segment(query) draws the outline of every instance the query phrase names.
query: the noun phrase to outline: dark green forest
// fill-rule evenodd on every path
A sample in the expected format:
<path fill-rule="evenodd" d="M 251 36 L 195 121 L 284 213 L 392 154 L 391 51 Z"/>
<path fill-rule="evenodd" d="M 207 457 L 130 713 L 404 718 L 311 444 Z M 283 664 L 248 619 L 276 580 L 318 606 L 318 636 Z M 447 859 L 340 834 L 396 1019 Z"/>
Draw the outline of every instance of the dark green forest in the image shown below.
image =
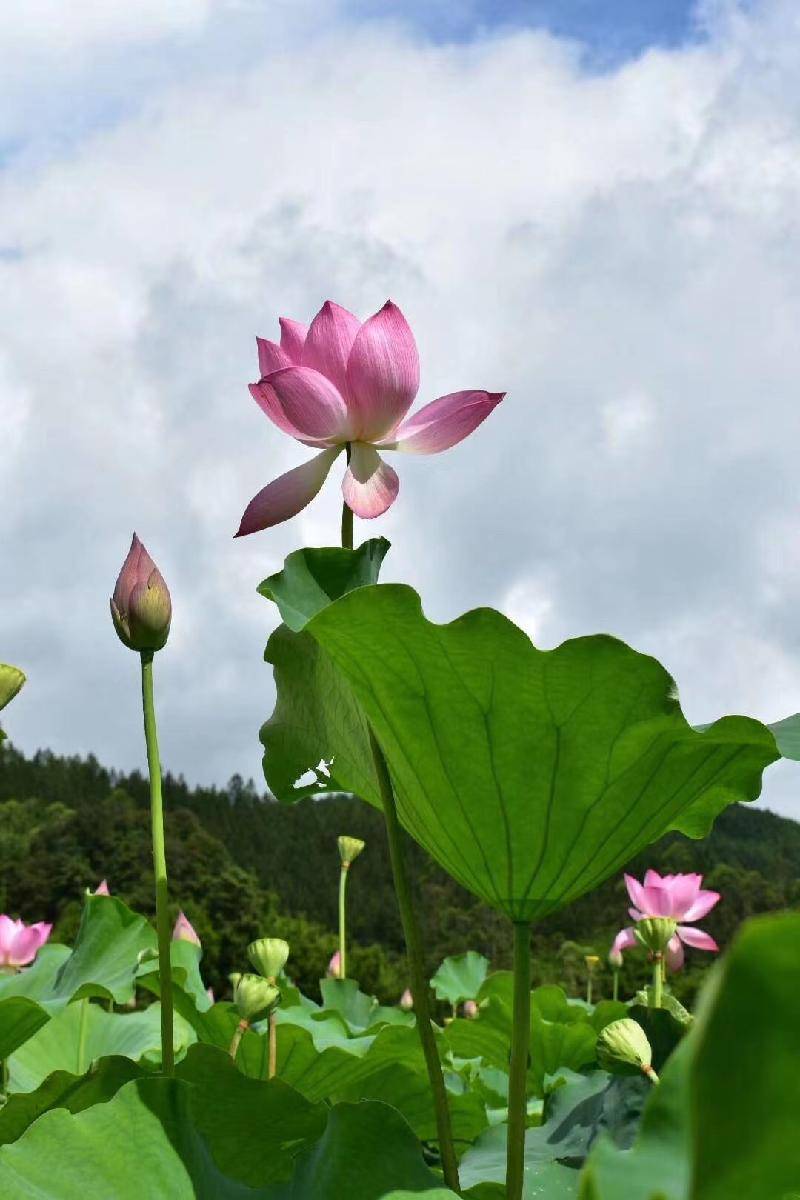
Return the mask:
<path fill-rule="evenodd" d="M 167 853 L 175 916 L 179 901 L 204 943 L 204 974 L 219 996 L 227 994 L 227 973 L 243 968 L 245 947 L 254 936 L 282 936 L 292 945 L 288 970 L 304 991 L 313 995 L 335 948 L 339 865 L 336 838 L 341 832 L 365 839 L 366 850 L 353 866 L 349 886 L 350 974 L 384 1002 L 394 1002 L 406 985 L 401 936 L 380 814 L 350 795 L 283 806 L 235 776 L 226 788 L 189 787 L 183 779 L 167 774 L 163 783 L 167 818 Z M 138 772 L 125 774 L 105 768 L 93 757 L 62 757 L 43 750 L 28 758 L 7 742 L 0 744 L 0 863 L 0 910 L 28 920 L 53 920 L 55 939 L 70 940 L 77 927 L 83 893 L 106 878 L 112 891 L 139 912 L 151 913 L 153 892 L 147 780 Z M 700 871 L 724 899 L 701 924 L 724 948 L 743 919 L 761 912 L 800 907 L 800 823 L 739 804 L 722 813 L 710 838 L 698 842 L 671 834 L 627 868 L 639 877 L 649 865 L 663 872 Z M 559 982 L 575 995 L 584 988 L 583 953 L 598 953 L 603 959 L 595 994 L 609 994 L 611 983 L 604 959 L 615 932 L 627 922 L 628 901 L 621 875 L 542 923 L 534 935 L 534 982 Z M 497 967 L 510 966 L 510 925 L 454 883 L 409 839 L 409 861 L 425 929 L 430 972 L 448 955 L 475 948 Z M 690 1003 L 711 957 L 689 950 L 686 969 L 671 981 L 676 995 Z M 628 954 L 620 980 L 625 995 L 643 985 L 648 970 L 642 958 Z"/>

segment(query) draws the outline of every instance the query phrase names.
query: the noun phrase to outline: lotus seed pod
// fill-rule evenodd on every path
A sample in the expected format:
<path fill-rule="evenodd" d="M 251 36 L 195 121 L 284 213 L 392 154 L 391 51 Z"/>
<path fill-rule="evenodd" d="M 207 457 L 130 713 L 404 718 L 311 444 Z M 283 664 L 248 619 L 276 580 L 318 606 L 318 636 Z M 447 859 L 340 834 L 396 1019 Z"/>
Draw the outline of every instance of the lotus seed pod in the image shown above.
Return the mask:
<path fill-rule="evenodd" d="M 678 924 L 674 919 L 666 917 L 647 917 L 637 922 L 634 929 L 635 935 L 640 944 L 654 954 L 662 955 L 675 932 Z"/>
<path fill-rule="evenodd" d="M 585 955 L 584 957 L 587 968 L 590 972 L 594 971 L 601 961 L 598 955 Z"/>
<path fill-rule="evenodd" d="M 357 838 L 341 835 L 338 839 L 338 846 L 341 860 L 343 867 L 348 867 L 352 862 L 363 850 L 365 846 L 365 842 Z"/>
<path fill-rule="evenodd" d="M 261 938 L 250 943 L 247 950 L 248 958 L 255 969 L 265 978 L 274 982 L 280 974 L 289 956 L 290 949 L 288 944 L 285 940 L 278 938 Z"/>
<path fill-rule="evenodd" d="M 4 708 L 19 692 L 26 680 L 25 674 L 16 667 L 0 663 L 0 711 Z"/>
<path fill-rule="evenodd" d="M 601 1067 L 613 1074 L 634 1075 L 641 1072 L 652 1078 L 657 1079 L 652 1067 L 652 1050 L 648 1039 L 642 1027 L 635 1020 L 624 1018 L 615 1021 L 604 1027 L 598 1038 L 596 1050 L 598 1061 Z"/>
<path fill-rule="evenodd" d="M 157 651 L 165 645 L 169 633 L 171 617 L 171 598 L 166 583 L 138 537 L 134 532 L 131 547 L 119 575 L 110 604 L 112 618 L 116 632 L 125 646 L 136 651 Z"/>
<path fill-rule="evenodd" d="M 240 1017 L 250 1023 L 265 1018 L 280 999 L 280 989 L 259 975 L 247 973 L 239 975 L 234 986 L 233 1000 Z"/>

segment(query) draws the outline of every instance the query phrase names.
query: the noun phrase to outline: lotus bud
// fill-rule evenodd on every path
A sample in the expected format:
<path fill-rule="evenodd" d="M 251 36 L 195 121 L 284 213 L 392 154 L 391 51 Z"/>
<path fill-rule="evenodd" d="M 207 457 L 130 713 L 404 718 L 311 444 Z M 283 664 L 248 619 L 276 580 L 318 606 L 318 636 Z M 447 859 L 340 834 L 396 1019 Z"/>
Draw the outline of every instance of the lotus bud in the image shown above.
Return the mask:
<path fill-rule="evenodd" d="M 666 917 L 646 917 L 636 923 L 634 930 L 637 940 L 654 955 L 661 956 L 676 931 L 677 923 L 674 919 Z"/>
<path fill-rule="evenodd" d="M 329 962 L 327 972 L 328 977 L 339 978 L 341 971 L 341 959 L 340 952 L 336 951 L 332 956 Z"/>
<path fill-rule="evenodd" d="M 342 866 L 347 869 L 363 850 L 365 846 L 365 842 L 357 838 L 342 835 L 338 837 L 338 845 Z"/>
<path fill-rule="evenodd" d="M 171 599 L 166 583 L 138 537 L 134 532 L 131 547 L 118 578 L 110 604 L 112 618 L 117 634 L 125 646 L 136 651 L 158 651 L 165 645 L 169 633 L 171 617 Z"/>
<path fill-rule="evenodd" d="M 614 972 L 620 970 L 623 964 L 623 956 L 620 950 L 612 946 L 607 959 L 609 965 Z"/>
<path fill-rule="evenodd" d="M 624 1018 L 609 1023 L 600 1033 L 597 1043 L 597 1056 L 600 1066 L 614 1074 L 634 1075 L 642 1072 L 654 1082 L 658 1082 L 658 1078 L 652 1067 L 652 1050 L 648 1039 L 642 1027 L 635 1020 Z"/>
<path fill-rule="evenodd" d="M 194 928 L 184 913 L 180 911 L 172 932 L 172 940 L 179 941 L 187 941 L 199 947 L 201 943 L 200 939 Z"/>
<path fill-rule="evenodd" d="M 248 958 L 255 969 L 266 979 L 273 982 L 278 978 L 289 956 L 290 949 L 288 944 L 285 940 L 278 938 L 261 938 L 250 943 L 247 950 Z"/>
<path fill-rule="evenodd" d="M 281 998 L 279 989 L 259 975 L 246 973 L 238 976 L 234 985 L 233 1000 L 240 1018 L 249 1023 L 266 1018 Z"/>
<path fill-rule="evenodd" d="M 476 1001 L 468 998 L 464 1003 L 463 1007 L 464 1017 L 468 1019 L 475 1019 L 478 1015 L 478 1005 Z"/>
<path fill-rule="evenodd" d="M 0 711 L 18 694 L 26 680 L 24 673 L 16 667 L 0 663 Z"/>
<path fill-rule="evenodd" d="M 399 1003 L 399 1007 L 404 1011 L 411 1011 L 414 1006 L 413 996 L 409 988 L 406 988 L 401 996 Z"/>
<path fill-rule="evenodd" d="M 104 896 L 110 896 L 110 890 L 106 879 L 103 879 L 94 892 L 95 895 Z"/>

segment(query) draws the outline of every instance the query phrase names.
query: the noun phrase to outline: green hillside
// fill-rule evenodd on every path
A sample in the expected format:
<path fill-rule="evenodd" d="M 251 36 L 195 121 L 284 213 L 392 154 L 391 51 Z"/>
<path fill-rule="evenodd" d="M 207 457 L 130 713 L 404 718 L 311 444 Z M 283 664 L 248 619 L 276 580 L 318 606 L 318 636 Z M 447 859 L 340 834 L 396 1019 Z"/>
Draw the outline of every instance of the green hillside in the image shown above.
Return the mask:
<path fill-rule="evenodd" d="M 225 989 L 227 972 L 241 967 L 243 947 L 258 932 L 285 936 L 292 946 L 291 970 L 305 989 L 313 992 L 335 946 L 338 871 L 337 834 L 348 833 L 365 839 L 368 847 L 353 869 L 350 890 L 353 970 L 365 988 L 393 1001 L 405 985 L 401 937 L 380 814 L 351 797 L 340 796 L 284 808 L 235 776 L 227 788 L 189 788 L 182 779 L 166 775 L 164 791 L 168 814 L 168 855 L 172 891 L 200 933 L 205 949 L 206 974 L 217 990 Z M 55 920 L 56 936 L 73 934 L 82 891 L 106 877 L 112 890 L 138 911 L 150 911 L 152 891 L 147 784 L 141 773 L 122 774 L 102 767 L 95 758 L 61 757 L 44 751 L 27 758 L 7 742 L 0 749 L 0 859 L 6 866 L 0 885 L 0 909 L 30 920 Z M 745 916 L 800 905 L 800 824 L 764 811 L 736 805 L 721 816 L 711 837 L 700 843 L 672 834 L 629 867 L 637 875 L 650 865 L 662 871 L 701 871 L 724 899 L 702 924 L 724 946 Z M 510 965 L 509 925 L 441 872 L 413 843 L 408 843 L 413 876 L 427 922 L 426 941 L 432 972 L 444 956 L 472 948 L 485 953 L 498 967 Z M 536 982 L 559 981 L 576 993 L 583 987 L 582 949 L 604 955 L 615 932 L 627 921 L 627 898 L 621 876 L 544 922 L 534 941 Z M 691 1000 L 709 956 L 692 951 L 685 971 L 673 981 L 676 993 Z M 622 974 L 623 987 L 632 990 L 643 981 L 644 964 L 631 955 Z M 601 991 L 610 987 L 607 974 L 598 980 Z"/>

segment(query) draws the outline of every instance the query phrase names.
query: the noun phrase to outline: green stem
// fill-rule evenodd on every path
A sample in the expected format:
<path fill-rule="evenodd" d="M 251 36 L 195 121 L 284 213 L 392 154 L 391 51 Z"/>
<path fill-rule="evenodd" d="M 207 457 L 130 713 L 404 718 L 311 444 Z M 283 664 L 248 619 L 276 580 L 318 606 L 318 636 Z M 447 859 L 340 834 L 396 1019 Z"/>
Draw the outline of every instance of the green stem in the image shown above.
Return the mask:
<path fill-rule="evenodd" d="M 508 1097 L 507 1163 L 506 1185 L 507 1200 L 521 1200 L 523 1194 L 525 1135 L 527 1111 L 527 1072 L 529 1063 L 531 1004 L 531 955 L 530 948 L 531 928 L 529 922 L 514 923 L 514 993 Z"/>
<path fill-rule="evenodd" d="M 586 997 L 587 1001 L 587 1004 L 591 1005 L 592 1001 L 592 977 L 590 973 L 587 978 L 587 993 Z"/>
<path fill-rule="evenodd" d="M 403 844 L 403 836 L 398 817 L 394 794 L 385 758 L 371 728 L 369 733 L 372 752 L 385 818 L 394 883 L 404 934 L 418 1032 L 425 1060 L 434 1104 L 440 1152 L 445 1183 L 453 1192 L 460 1193 L 460 1185 L 445 1084 L 433 1029 L 421 934 L 411 897 Z"/>
<path fill-rule="evenodd" d="M 613 973 L 613 999 L 615 1002 L 618 1001 L 619 995 L 619 972 L 615 970 Z"/>
<path fill-rule="evenodd" d="M 353 512 L 346 503 L 343 503 L 341 521 L 341 544 L 343 548 L 349 549 L 353 549 Z M 349 442 L 346 447 L 346 453 L 347 463 L 350 464 L 351 454 L 351 448 Z"/>
<path fill-rule="evenodd" d="M 663 973 L 662 968 L 662 956 L 658 954 L 654 956 L 653 973 L 653 1007 L 658 1009 L 662 1007 Z"/>
<path fill-rule="evenodd" d="M 249 1022 L 245 1019 L 241 1019 L 238 1024 L 235 1030 L 230 1044 L 229 1051 L 231 1059 L 235 1062 L 240 1043 L 244 1033 L 249 1026 Z"/>
<path fill-rule="evenodd" d="M 346 864 L 342 864 L 340 873 L 339 894 L 339 970 L 338 975 L 340 979 L 346 979 L 346 913 L 345 900 L 348 869 Z"/>
<path fill-rule="evenodd" d="M 161 773 L 153 692 L 153 651 L 141 651 L 142 677 L 142 694 L 144 725 L 150 783 L 151 823 L 156 899 L 156 911 L 161 1009 L 161 1034 L 162 1068 L 165 1075 L 174 1075 L 172 979 L 171 975 L 167 869 L 165 855 Z"/>
<path fill-rule="evenodd" d="M 6 1103 L 8 1096 L 9 1074 L 8 1059 L 4 1059 L 0 1061 L 0 1103 Z"/>

